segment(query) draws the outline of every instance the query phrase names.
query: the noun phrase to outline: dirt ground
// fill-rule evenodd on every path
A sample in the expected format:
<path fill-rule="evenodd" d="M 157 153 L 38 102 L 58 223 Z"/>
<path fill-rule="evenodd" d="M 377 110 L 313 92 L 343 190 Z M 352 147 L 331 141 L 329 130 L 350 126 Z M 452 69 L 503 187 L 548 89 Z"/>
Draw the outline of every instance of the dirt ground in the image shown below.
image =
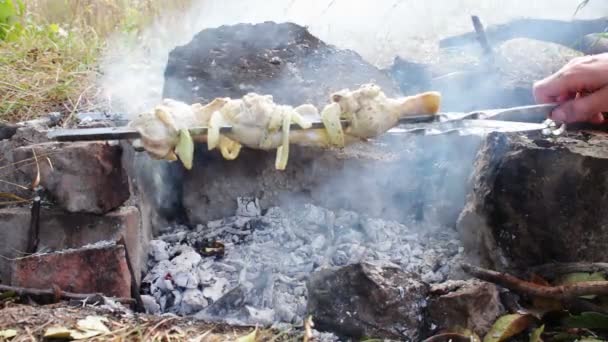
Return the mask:
<path fill-rule="evenodd" d="M 60 327 L 76 330 L 80 321 L 88 317 L 100 318 L 108 330 L 90 338 L 77 339 L 81 341 L 194 341 L 198 342 L 241 341 L 245 342 L 264 341 L 297 341 L 302 339 L 297 334 L 287 331 L 283 332 L 259 329 L 253 327 L 230 327 L 199 322 L 175 316 L 155 316 L 130 313 L 117 307 L 112 308 L 108 307 L 79 306 L 62 303 L 42 306 L 21 304 L 5 302 L 0 309 L 0 341 L 57 341 L 72 340 L 72 338 L 62 339 L 43 338 L 53 328 Z M 1 336 L 9 330 L 15 330 L 17 335 L 7 340 Z M 251 340 L 251 334 L 257 329 L 256 338 Z"/>

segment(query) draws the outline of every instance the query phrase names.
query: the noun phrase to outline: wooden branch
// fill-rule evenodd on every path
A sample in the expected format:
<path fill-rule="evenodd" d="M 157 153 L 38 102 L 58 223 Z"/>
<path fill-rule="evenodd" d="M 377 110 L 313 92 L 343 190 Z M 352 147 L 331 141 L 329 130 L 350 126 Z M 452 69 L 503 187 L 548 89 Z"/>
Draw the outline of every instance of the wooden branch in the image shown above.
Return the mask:
<path fill-rule="evenodd" d="M 581 272 L 587 272 L 591 273 L 600 272 L 608 275 L 608 263 L 590 263 L 578 262 L 576 263 L 552 263 L 534 267 L 530 270 L 530 274 L 531 273 L 537 274 L 545 278 L 553 279 L 561 275 L 572 273 Z"/>
<path fill-rule="evenodd" d="M 511 275 L 481 268 L 463 263 L 462 267 L 465 272 L 479 279 L 493 283 L 518 293 L 537 297 L 550 298 L 560 300 L 566 300 L 588 295 L 608 295 L 608 281 L 603 281 L 583 282 L 575 284 L 559 286 L 545 286 L 522 280 Z"/>
<path fill-rule="evenodd" d="M 110 300 L 125 304 L 131 305 L 135 302 L 134 299 L 126 298 L 106 297 L 99 293 L 93 294 L 82 294 L 67 292 L 57 289 L 39 289 L 19 287 L 3 285 L 0 284 L 0 292 L 13 292 L 20 296 L 32 296 L 50 298 L 56 298 L 71 300 L 85 300 L 93 298 L 107 298 Z"/>

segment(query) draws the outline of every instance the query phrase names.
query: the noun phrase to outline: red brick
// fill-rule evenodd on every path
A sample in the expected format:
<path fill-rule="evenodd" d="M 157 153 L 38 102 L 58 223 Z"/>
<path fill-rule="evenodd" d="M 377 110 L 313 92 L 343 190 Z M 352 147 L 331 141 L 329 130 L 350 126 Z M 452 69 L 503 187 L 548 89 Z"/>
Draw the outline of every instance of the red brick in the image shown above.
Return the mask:
<path fill-rule="evenodd" d="M 75 213 L 68 213 L 61 210 L 42 208 L 41 213 L 39 239 L 39 249 L 45 251 L 60 251 L 66 249 L 74 249 L 101 241 L 117 241 L 121 236 L 125 238 L 126 243 L 138 282 L 140 277 L 140 271 L 146 260 L 147 250 L 148 233 L 142 232 L 139 210 L 135 207 L 122 207 L 109 213 L 102 215 Z M 8 208 L 0 209 L 0 254 L 9 259 L 0 259 L 0 283 L 11 283 L 12 264 L 10 260 L 22 256 L 27 246 L 29 226 L 31 217 L 29 208 L 24 207 L 20 208 Z"/>
<path fill-rule="evenodd" d="M 44 143 L 16 148 L 13 152 L 14 161 L 19 161 L 33 158 L 33 149 L 40 156 L 38 165 L 40 169 L 40 183 L 53 197 L 64 210 L 75 213 L 88 213 L 101 214 L 106 213 L 119 207 L 129 199 L 130 193 L 127 175 L 122 166 L 122 149 L 120 145 L 94 141 L 96 142 L 55 143 Z M 31 180 L 35 179 L 37 168 L 35 162 L 30 165 L 19 167 L 19 171 L 23 174 L 23 178 Z M 47 155 L 51 163 L 46 160 Z"/>
<path fill-rule="evenodd" d="M 45 289 L 56 285 L 62 290 L 77 293 L 101 293 L 107 296 L 130 298 L 130 290 L 131 282 L 124 247 L 113 244 L 109 245 L 85 247 L 74 250 L 69 250 L 41 255 L 34 255 L 15 261 L 12 283 L 16 286 Z"/>

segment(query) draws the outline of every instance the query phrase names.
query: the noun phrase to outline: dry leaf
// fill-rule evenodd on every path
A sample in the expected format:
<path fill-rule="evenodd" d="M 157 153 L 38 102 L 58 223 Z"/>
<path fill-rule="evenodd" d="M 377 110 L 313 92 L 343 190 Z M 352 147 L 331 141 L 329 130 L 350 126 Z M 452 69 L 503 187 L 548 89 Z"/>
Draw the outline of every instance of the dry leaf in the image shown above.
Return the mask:
<path fill-rule="evenodd" d="M 468 337 L 470 342 L 481 342 L 481 339 L 476 333 L 469 329 L 459 327 L 454 331 L 456 332 L 467 337 Z"/>
<path fill-rule="evenodd" d="M 464 334 L 454 333 L 443 333 L 431 337 L 423 341 L 424 342 L 470 342 L 474 341 L 470 336 L 462 335 Z"/>
<path fill-rule="evenodd" d="M 104 323 L 105 322 L 109 322 L 107 318 L 99 316 L 87 316 L 86 318 L 78 321 L 77 325 L 78 329 L 85 331 L 89 330 L 102 332 L 103 333 L 110 333 L 110 331 Z"/>
<path fill-rule="evenodd" d="M 608 315 L 603 314 L 595 312 L 584 312 L 579 315 L 574 315 L 567 317 L 562 320 L 563 326 L 569 328 L 592 329 L 608 329 Z"/>
<path fill-rule="evenodd" d="M 46 159 L 48 163 L 51 170 L 52 171 L 54 171 L 54 168 L 52 163 L 49 157 L 46 157 Z"/>
<path fill-rule="evenodd" d="M 4 330 L 0 330 L 0 338 L 5 339 L 10 339 L 16 336 L 17 336 L 17 330 L 11 329 L 6 329 Z"/>
<path fill-rule="evenodd" d="M 46 331 L 44 335 L 45 338 L 61 338 L 66 339 L 71 338 L 71 336 L 72 330 L 69 329 L 64 327 L 58 326 L 52 326 L 54 327 L 49 327 Z"/>
<path fill-rule="evenodd" d="M 314 323 L 312 319 L 312 316 L 308 316 L 304 324 L 305 331 L 303 340 L 305 341 L 303 342 L 309 342 L 313 337 L 312 328 L 314 327 Z"/>
<path fill-rule="evenodd" d="M 93 330 L 80 331 L 76 330 L 71 330 L 71 332 L 70 337 L 75 340 L 78 340 L 91 338 L 102 334 L 102 332 Z"/>
<path fill-rule="evenodd" d="M 543 324 L 542 326 L 538 328 L 533 331 L 530 337 L 530 342 L 543 342 L 541 336 L 544 331 L 545 326 Z"/>
<path fill-rule="evenodd" d="M 501 317 L 495 322 L 490 331 L 484 338 L 483 342 L 502 342 L 524 331 L 534 321 L 534 317 L 528 314 L 510 314 Z"/>
<path fill-rule="evenodd" d="M 246 336 L 241 337 L 237 339 L 237 342 L 256 342 L 257 340 L 258 331 L 257 326 L 254 331 Z"/>

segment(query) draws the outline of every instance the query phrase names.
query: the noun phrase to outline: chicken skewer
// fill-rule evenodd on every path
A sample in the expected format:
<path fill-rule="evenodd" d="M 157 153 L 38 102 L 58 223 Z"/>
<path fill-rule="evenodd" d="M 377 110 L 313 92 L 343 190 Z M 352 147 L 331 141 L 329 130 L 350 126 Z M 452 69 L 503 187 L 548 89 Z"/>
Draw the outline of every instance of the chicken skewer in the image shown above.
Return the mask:
<path fill-rule="evenodd" d="M 232 160 L 238 157 L 242 146 L 257 149 L 268 150 L 277 149 L 277 155 L 275 165 L 277 169 L 284 170 L 287 163 L 290 144 L 328 148 L 335 147 L 342 147 L 355 141 L 360 141 L 379 136 L 398 124 L 400 119 L 408 116 L 422 113 L 437 114 L 439 109 L 440 95 L 435 92 L 424 93 L 398 99 L 387 98 L 379 87 L 373 84 L 367 84 L 354 91 L 342 90 L 331 95 L 330 102 L 320 113 L 316 107 L 306 104 L 295 108 L 274 103 L 272 96 L 249 93 L 240 99 L 218 98 L 205 105 L 198 104 L 190 105 L 172 100 L 166 100 L 152 111 L 141 115 L 129 123 L 129 127 L 138 131 L 140 136 L 139 140 L 145 149 L 153 158 L 174 161 L 179 159 L 187 169 L 191 169 L 194 150 L 194 141 L 206 141 L 209 150 L 219 149 L 225 159 Z M 207 127 L 207 135 L 191 134 L 191 127 Z M 298 130 L 291 131 L 291 126 L 297 126 Z"/>

